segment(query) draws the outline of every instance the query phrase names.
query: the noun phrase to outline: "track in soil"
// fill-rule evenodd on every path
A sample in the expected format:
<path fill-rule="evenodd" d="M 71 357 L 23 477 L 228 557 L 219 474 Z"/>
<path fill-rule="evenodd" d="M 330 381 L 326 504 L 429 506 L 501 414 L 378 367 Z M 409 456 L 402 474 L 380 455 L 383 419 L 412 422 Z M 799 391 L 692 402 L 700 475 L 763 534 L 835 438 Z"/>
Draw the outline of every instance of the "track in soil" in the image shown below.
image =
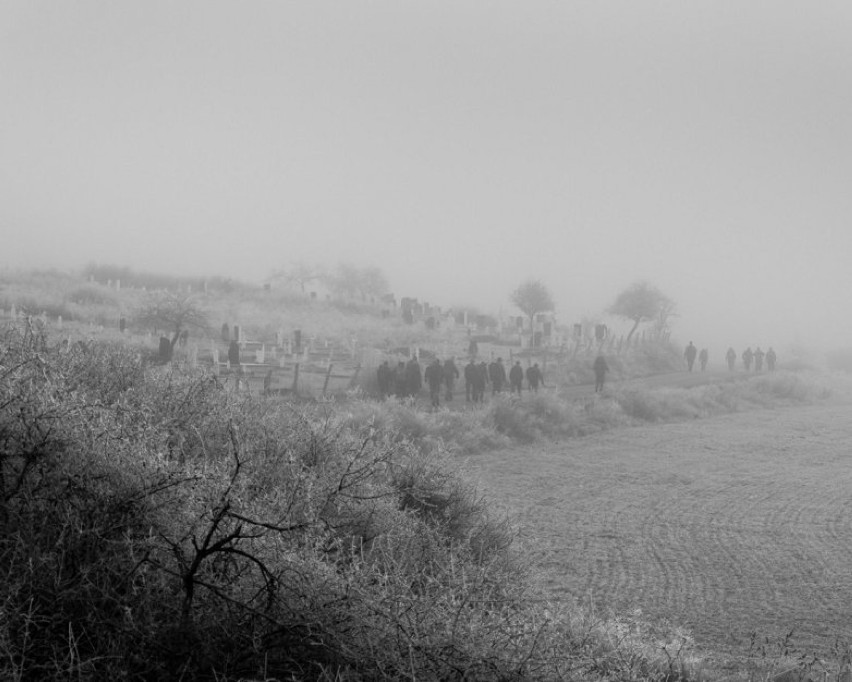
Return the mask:
<path fill-rule="evenodd" d="M 837 637 L 852 642 L 852 468 L 852 404 L 833 404 L 760 410 L 682 423 L 628 428 L 584 438 L 470 457 L 488 496 L 512 510 L 518 519 L 525 547 L 542 562 L 551 594 L 557 598 L 622 612 L 640 609 L 644 618 L 688 627 L 700 647 L 729 656 L 744 655 L 752 633 L 778 641 L 792 629 L 798 650 L 829 655 Z"/>

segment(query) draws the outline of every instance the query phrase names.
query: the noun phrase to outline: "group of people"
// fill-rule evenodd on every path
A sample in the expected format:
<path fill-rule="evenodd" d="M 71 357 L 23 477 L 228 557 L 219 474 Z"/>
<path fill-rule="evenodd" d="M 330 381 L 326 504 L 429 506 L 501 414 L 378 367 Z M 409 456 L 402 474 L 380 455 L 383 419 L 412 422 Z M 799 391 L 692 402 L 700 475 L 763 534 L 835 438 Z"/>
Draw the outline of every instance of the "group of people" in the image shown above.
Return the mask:
<path fill-rule="evenodd" d="M 456 381 L 462 376 L 453 358 L 448 358 L 443 363 L 435 357 L 422 372 L 418 359 L 414 357 L 407 362 L 400 361 L 394 369 L 386 360 L 377 368 L 377 381 L 381 399 L 394 395 L 400 398 L 417 396 L 425 383 L 428 387 L 432 406 L 439 407 L 442 392 L 446 401 L 451 401 Z M 488 364 L 484 361 L 477 362 L 472 358 L 463 368 L 466 402 L 483 403 L 486 387 L 490 383 L 492 395 L 503 392 L 507 386 L 511 392 L 521 395 L 525 377 L 530 391 L 537 392 L 539 387 L 544 385 L 543 374 L 537 362 L 525 370 L 517 360 L 507 373 L 501 357 Z"/>
<path fill-rule="evenodd" d="M 742 354 L 741 357 L 745 371 L 750 371 L 754 363 L 754 370 L 758 372 L 762 371 L 765 359 L 768 371 L 774 371 L 776 367 L 777 357 L 776 353 L 771 346 L 765 353 L 759 346 L 753 351 L 749 346 Z M 736 352 L 733 348 L 729 348 L 726 354 L 726 359 L 729 371 L 734 371 L 737 358 Z"/>
<path fill-rule="evenodd" d="M 701 371 L 705 371 L 709 358 L 709 353 L 706 348 L 702 348 L 700 352 L 697 350 L 692 341 L 690 341 L 684 352 L 684 357 L 687 363 L 688 371 L 692 371 L 697 356 L 700 365 Z"/>
<path fill-rule="evenodd" d="M 752 363 L 756 372 L 762 371 L 765 359 L 768 371 L 775 371 L 777 356 L 772 346 L 765 352 L 758 347 L 754 351 L 749 347 L 743 352 L 741 357 L 745 371 L 751 371 Z M 704 348 L 699 352 L 691 340 L 683 353 L 687 363 L 688 371 L 692 371 L 697 356 L 700 365 L 701 371 L 705 371 L 709 356 L 708 350 Z M 725 356 L 729 371 L 734 371 L 738 353 L 730 346 Z"/>

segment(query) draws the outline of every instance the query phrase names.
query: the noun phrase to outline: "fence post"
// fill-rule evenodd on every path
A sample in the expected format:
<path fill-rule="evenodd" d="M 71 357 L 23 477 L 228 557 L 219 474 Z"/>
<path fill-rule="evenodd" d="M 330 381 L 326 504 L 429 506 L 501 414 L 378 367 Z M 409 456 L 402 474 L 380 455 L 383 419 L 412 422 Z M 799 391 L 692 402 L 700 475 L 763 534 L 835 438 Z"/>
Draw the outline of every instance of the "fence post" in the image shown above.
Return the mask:
<path fill-rule="evenodd" d="M 322 391 L 322 395 L 325 396 L 329 382 L 333 366 L 333 364 L 329 363 L 328 369 L 326 373 Z"/>

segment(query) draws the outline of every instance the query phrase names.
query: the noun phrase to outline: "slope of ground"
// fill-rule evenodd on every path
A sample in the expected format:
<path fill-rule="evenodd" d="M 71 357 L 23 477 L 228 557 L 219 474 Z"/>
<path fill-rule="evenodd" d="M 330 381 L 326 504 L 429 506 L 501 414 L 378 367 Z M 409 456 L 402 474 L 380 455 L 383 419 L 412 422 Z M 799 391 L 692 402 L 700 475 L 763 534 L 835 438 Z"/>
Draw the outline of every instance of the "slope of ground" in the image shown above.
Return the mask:
<path fill-rule="evenodd" d="M 848 571 L 852 558 L 852 470 L 848 445 L 852 437 L 851 404 L 845 400 L 826 405 L 753 411 L 690 422 L 630 428 L 579 439 L 470 457 L 490 497 L 516 512 L 528 550 L 541 560 L 552 595 L 600 610 L 640 611 L 645 619 L 667 621 L 690 628 L 699 647 L 735 657 L 746 654 L 752 634 L 778 642 L 792 629 L 799 650 L 830 656 L 837 639 L 852 640 L 852 577 Z"/>

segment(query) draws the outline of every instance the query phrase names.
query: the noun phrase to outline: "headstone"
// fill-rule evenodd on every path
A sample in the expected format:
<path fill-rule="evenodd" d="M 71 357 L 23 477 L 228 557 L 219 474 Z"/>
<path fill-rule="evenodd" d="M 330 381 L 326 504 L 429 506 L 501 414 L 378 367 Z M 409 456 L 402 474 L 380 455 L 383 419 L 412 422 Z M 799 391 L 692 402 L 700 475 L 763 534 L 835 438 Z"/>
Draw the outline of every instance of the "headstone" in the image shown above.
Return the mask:
<path fill-rule="evenodd" d="M 162 362 L 167 362 L 171 360 L 172 356 L 172 349 L 169 338 L 161 336 L 159 340 L 159 357 Z"/>
<path fill-rule="evenodd" d="M 261 347 L 255 351 L 255 362 L 259 364 L 265 364 L 265 346 L 261 344 Z"/>
<path fill-rule="evenodd" d="M 281 347 L 283 344 L 283 339 L 284 337 L 283 330 L 279 328 L 276 332 L 276 346 Z"/>
<path fill-rule="evenodd" d="M 242 328 L 238 325 L 233 325 L 233 340 L 238 344 L 242 343 Z"/>
<path fill-rule="evenodd" d="M 295 353 L 299 353 L 301 351 L 302 337 L 302 333 L 300 329 L 296 329 L 293 333 L 293 348 Z"/>

